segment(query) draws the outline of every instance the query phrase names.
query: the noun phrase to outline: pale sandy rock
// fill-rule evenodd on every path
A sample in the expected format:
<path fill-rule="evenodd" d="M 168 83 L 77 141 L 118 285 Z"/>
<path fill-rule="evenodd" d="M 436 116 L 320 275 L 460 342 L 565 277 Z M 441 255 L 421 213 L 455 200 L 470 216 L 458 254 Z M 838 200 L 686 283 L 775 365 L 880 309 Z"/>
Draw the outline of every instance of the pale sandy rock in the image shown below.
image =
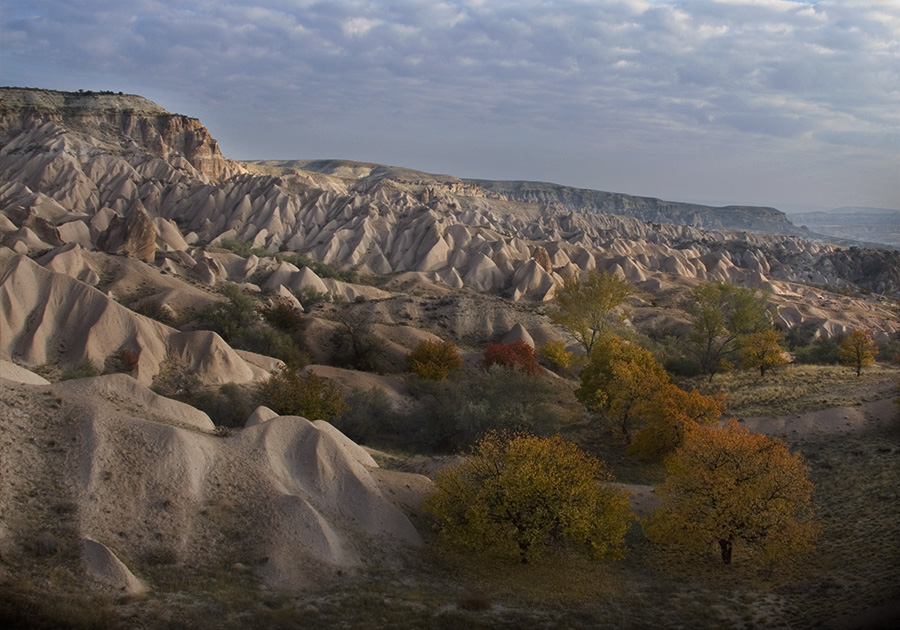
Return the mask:
<path fill-rule="evenodd" d="M 9 232 L 14 232 L 19 228 L 4 214 L 0 213 L 0 232 L 4 233 Z"/>
<path fill-rule="evenodd" d="M 133 596 L 143 594 L 148 590 L 145 584 L 135 576 L 123 562 L 106 546 L 89 538 L 82 538 L 82 559 L 89 575 L 104 587 L 109 589 L 116 593 Z"/>
<path fill-rule="evenodd" d="M 546 301 L 553 298 L 556 288 L 556 282 L 552 275 L 545 270 L 536 259 L 532 259 L 523 264 L 517 269 L 512 278 L 513 294 L 514 301 L 525 298 L 541 301 Z"/>
<path fill-rule="evenodd" d="M 278 417 L 278 414 L 267 407 L 263 406 L 258 406 L 248 418 L 245 423 L 245 428 L 257 425 L 272 419 Z"/>
<path fill-rule="evenodd" d="M 9 381 L 31 385 L 49 385 L 49 381 L 35 373 L 22 367 L 0 358 L 0 379 L 4 379 Z"/>
<path fill-rule="evenodd" d="M 468 269 L 463 277 L 463 281 L 465 286 L 476 291 L 489 293 L 499 289 L 503 284 L 504 279 L 503 274 L 494 262 L 489 257 L 482 253 L 474 256 L 470 262 Z"/>
<path fill-rule="evenodd" d="M 157 233 L 157 246 L 166 251 L 185 251 L 189 248 L 176 224 L 172 221 L 161 217 L 157 217 L 152 220 Z"/>
<path fill-rule="evenodd" d="M 91 247 L 91 235 L 89 226 L 85 221 L 79 220 L 72 220 L 58 226 L 59 235 L 61 240 L 65 243 L 76 243 L 83 247 L 87 248 Z"/>
<path fill-rule="evenodd" d="M 209 286 L 213 286 L 217 283 L 218 278 L 215 272 L 209 262 L 205 260 L 201 260 L 194 265 L 191 269 L 191 272 L 194 277 L 202 283 Z"/>
<path fill-rule="evenodd" d="M 155 255 L 156 247 L 156 228 L 142 203 L 138 202 L 130 208 L 124 220 L 117 215 L 113 216 L 107 228 L 97 237 L 97 248 L 112 254 L 122 254 L 147 261 L 152 261 Z"/>
<path fill-rule="evenodd" d="M 88 263 L 83 255 L 84 251 L 82 247 L 76 243 L 70 243 L 53 250 L 38 258 L 36 262 L 51 271 L 67 275 L 93 287 L 99 282 L 99 277 L 95 270 Z"/>
<path fill-rule="evenodd" d="M 507 344 L 522 341 L 524 342 L 533 348 L 535 347 L 535 342 L 533 338 L 526 328 L 521 323 L 517 323 L 501 338 L 501 343 Z"/>
<path fill-rule="evenodd" d="M 123 374 L 108 374 L 108 375 L 63 381 L 55 385 L 54 389 L 59 392 L 67 392 L 92 397 L 101 398 L 117 405 L 138 406 L 154 420 L 208 432 L 213 431 L 215 427 L 209 417 L 203 412 L 187 404 L 158 395 L 130 376 Z"/>

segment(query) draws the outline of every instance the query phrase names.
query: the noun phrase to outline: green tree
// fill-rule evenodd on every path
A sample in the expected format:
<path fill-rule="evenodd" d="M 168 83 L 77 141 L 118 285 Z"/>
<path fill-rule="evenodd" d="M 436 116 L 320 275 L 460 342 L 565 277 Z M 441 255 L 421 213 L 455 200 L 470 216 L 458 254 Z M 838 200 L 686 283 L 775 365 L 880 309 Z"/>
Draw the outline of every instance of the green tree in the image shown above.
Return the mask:
<path fill-rule="evenodd" d="M 407 364 L 410 371 L 425 379 L 440 381 L 446 380 L 450 373 L 461 368 L 463 363 L 456 346 L 452 341 L 434 341 L 422 340 L 407 357 Z"/>
<path fill-rule="evenodd" d="M 490 551 L 518 558 L 523 562 L 533 560 L 550 544 L 575 546 L 585 550 L 594 558 L 604 557 L 619 558 L 625 556 L 624 537 L 634 519 L 626 492 L 608 483 L 613 479 L 603 463 L 558 436 L 550 438 L 492 433 L 475 445 L 470 456 L 458 465 L 441 470 L 437 475 L 434 492 L 425 499 L 424 509 L 433 515 L 442 538 L 452 545 L 480 552 Z"/>
<path fill-rule="evenodd" d="M 309 420 L 330 420 L 340 416 L 348 408 L 343 399 L 343 393 L 339 386 L 311 371 L 301 371 L 291 365 L 283 365 L 276 373 L 259 385 L 257 392 L 259 403 L 268 407 L 280 415 L 294 415 L 303 417 Z"/>
<path fill-rule="evenodd" d="M 873 339 L 870 331 L 863 329 L 854 329 L 851 333 L 845 336 L 841 342 L 839 348 L 839 358 L 842 364 L 849 366 L 855 369 L 858 378 L 861 374 L 861 370 L 863 366 L 873 365 L 879 350 Z"/>
<path fill-rule="evenodd" d="M 587 364 L 580 374 L 581 382 L 575 396 L 588 410 L 601 416 L 630 443 L 632 435 L 632 425 L 636 418 L 635 411 L 640 404 L 651 399 L 657 390 L 669 383 L 669 376 L 663 367 L 653 356 L 651 352 L 634 343 L 627 342 L 618 337 L 606 335 L 593 348 Z"/>
<path fill-rule="evenodd" d="M 730 565 L 734 551 L 771 562 L 811 550 L 819 531 L 812 500 L 814 486 L 799 454 L 791 454 L 786 444 L 778 438 L 752 433 L 730 420 L 724 428 L 716 424 L 706 426 L 696 425 L 686 427 L 683 445 L 665 459 L 667 475 L 664 483 L 655 489 L 663 503 L 645 523 L 645 532 L 652 541 L 680 546 L 701 553 L 708 553 L 711 546 L 718 545 L 723 562 Z"/>
<path fill-rule="evenodd" d="M 771 315 L 767 308 L 767 294 L 761 291 L 746 289 L 722 282 L 699 284 L 690 294 L 686 308 L 692 322 L 692 329 L 688 337 L 688 351 L 697 358 L 702 372 L 708 375 L 710 383 L 716 373 L 731 370 L 732 360 L 739 350 L 743 337 L 754 332 L 759 332 L 771 326 Z"/>
<path fill-rule="evenodd" d="M 741 346 L 742 366 L 746 368 L 759 368 L 761 377 L 768 368 L 789 363 L 789 358 L 784 349 L 780 346 L 778 334 L 773 328 L 759 332 L 751 333 L 746 335 Z"/>
<path fill-rule="evenodd" d="M 632 293 L 632 287 L 626 280 L 604 271 L 590 270 L 582 281 L 574 271 L 563 276 L 564 282 L 556 294 L 556 310 L 550 314 L 551 320 L 566 330 L 576 342 L 584 347 L 586 354 L 590 354 L 595 343 L 616 320 L 614 313 L 627 299 Z"/>

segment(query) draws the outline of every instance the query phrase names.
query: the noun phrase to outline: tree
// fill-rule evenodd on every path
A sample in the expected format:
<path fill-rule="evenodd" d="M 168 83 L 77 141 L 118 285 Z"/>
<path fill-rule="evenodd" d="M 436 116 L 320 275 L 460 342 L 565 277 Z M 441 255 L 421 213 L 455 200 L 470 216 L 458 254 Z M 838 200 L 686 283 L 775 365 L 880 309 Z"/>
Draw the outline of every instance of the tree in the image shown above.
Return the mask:
<path fill-rule="evenodd" d="M 259 386 L 257 394 L 260 404 L 267 406 L 280 415 L 292 415 L 301 416 L 310 420 L 330 420 L 340 416 L 348 408 L 343 399 L 343 393 L 338 385 L 309 371 L 301 372 L 293 365 L 283 365 L 277 372 Z"/>
<path fill-rule="evenodd" d="M 741 288 L 724 282 L 699 284 L 691 293 L 686 308 L 692 320 L 692 330 L 688 337 L 688 349 L 697 359 L 703 373 L 708 375 L 711 383 L 715 373 L 731 370 L 732 365 L 731 358 L 738 352 L 742 338 L 748 334 L 761 331 L 771 325 L 771 317 L 766 305 L 767 293 Z"/>
<path fill-rule="evenodd" d="M 636 410 L 635 415 L 643 425 L 634 435 L 634 439 L 628 446 L 629 453 L 645 460 L 657 460 L 680 446 L 683 442 L 686 426 L 709 425 L 716 423 L 726 408 L 723 399 L 702 395 L 697 390 L 685 391 L 673 384 L 669 383 L 659 388 L 649 399 L 641 402 Z"/>
<path fill-rule="evenodd" d="M 503 344 L 488 344 L 483 352 L 482 366 L 487 369 L 494 365 L 519 369 L 530 374 L 538 374 L 542 370 L 537 362 L 534 348 L 523 340 L 519 339 L 514 342 Z"/>
<path fill-rule="evenodd" d="M 761 434 L 754 434 L 739 426 L 735 419 L 725 425 L 687 426 L 683 445 L 665 459 L 667 475 L 664 483 L 655 489 L 663 502 L 646 523 L 645 532 L 652 541 L 682 546 L 704 554 L 717 543 L 723 563 L 730 564 L 735 550 L 773 562 L 782 558 L 812 550 L 819 528 L 815 520 L 812 499 L 814 486 L 799 454 L 791 454 L 783 440 Z"/>
<path fill-rule="evenodd" d="M 788 363 L 790 359 L 779 343 L 779 335 L 773 328 L 764 331 L 748 334 L 744 339 L 741 347 L 742 365 L 746 368 L 759 368 L 761 377 L 765 375 L 765 371 L 769 368 Z"/>
<path fill-rule="evenodd" d="M 466 377 L 439 382 L 424 380 L 413 383 L 415 403 L 401 431 L 403 439 L 412 440 L 417 448 L 446 452 L 461 452 L 492 430 L 521 431 L 542 436 L 555 434 L 570 412 L 560 401 L 560 393 L 551 380 L 513 367 L 494 366 Z"/>
<path fill-rule="evenodd" d="M 557 310 L 550 315 L 553 322 L 566 330 L 576 342 L 584 347 L 586 354 L 590 354 L 595 343 L 603 334 L 614 319 L 612 314 L 632 293 L 632 287 L 626 280 L 607 272 L 599 272 L 595 269 L 589 271 L 583 282 L 575 272 L 564 274 L 564 282 L 556 294 Z"/>
<path fill-rule="evenodd" d="M 653 356 L 651 352 L 636 344 L 627 342 L 618 337 L 607 335 L 593 347 L 588 363 L 581 373 L 581 383 L 576 392 L 576 397 L 590 411 L 600 414 L 621 433 L 628 444 L 631 440 L 631 424 L 635 418 L 633 412 L 639 404 L 650 399 L 656 391 L 669 382 L 669 376 L 663 367 Z"/>
<path fill-rule="evenodd" d="M 561 340 L 547 340 L 540 350 L 540 356 L 550 364 L 556 373 L 566 375 L 570 374 L 573 363 L 573 353 L 566 350 L 565 343 Z"/>
<path fill-rule="evenodd" d="M 425 379 L 440 381 L 446 380 L 450 373 L 461 368 L 463 363 L 456 346 L 452 341 L 434 341 L 422 340 L 407 357 L 407 364 L 410 371 Z"/>
<path fill-rule="evenodd" d="M 861 376 L 861 371 L 862 367 L 875 364 L 875 357 L 879 351 L 873 339 L 870 331 L 863 329 L 854 329 L 850 334 L 846 335 L 840 344 L 839 351 L 839 358 L 842 364 L 855 368 L 857 377 Z"/>
<path fill-rule="evenodd" d="M 335 348 L 333 359 L 338 366 L 364 371 L 378 372 L 385 349 L 384 343 L 375 333 L 372 312 L 364 313 L 357 309 L 343 309 L 338 314 L 335 319 L 339 325 L 332 336 L 332 342 Z"/>
<path fill-rule="evenodd" d="M 491 433 L 475 445 L 471 454 L 459 465 L 441 470 L 436 477 L 434 492 L 425 499 L 424 509 L 435 517 L 441 538 L 455 546 L 480 552 L 489 550 L 520 559 L 524 563 L 536 558 L 550 544 L 575 546 L 586 550 L 593 558 L 606 557 L 617 558 L 625 556 L 624 537 L 634 519 L 626 492 L 609 484 L 612 478 L 603 463 L 560 437 L 542 438 L 528 435 Z"/>

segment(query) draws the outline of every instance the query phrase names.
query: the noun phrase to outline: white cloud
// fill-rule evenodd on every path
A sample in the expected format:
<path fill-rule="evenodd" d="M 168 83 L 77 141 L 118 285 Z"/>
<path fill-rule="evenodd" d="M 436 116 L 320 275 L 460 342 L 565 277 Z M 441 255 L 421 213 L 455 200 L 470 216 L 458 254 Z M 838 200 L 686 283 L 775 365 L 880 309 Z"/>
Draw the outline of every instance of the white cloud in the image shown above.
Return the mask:
<path fill-rule="evenodd" d="M 581 162 L 639 155 L 716 152 L 716 163 L 743 164 L 745 147 L 771 153 L 770 160 L 809 165 L 827 151 L 850 160 L 863 153 L 897 175 L 897 149 L 872 140 L 880 133 L 887 138 L 900 127 L 900 98 L 894 86 L 900 84 L 900 7 L 891 0 L 824 0 L 814 3 L 785 0 L 612 0 L 605 2 L 514 0 L 503 2 L 400 0 L 266 0 L 250 6 L 237 0 L 185 3 L 163 0 L 34 0 L 5 8 L 0 25 L 0 61 L 7 75 L 27 84 L 72 89 L 123 89 L 184 95 L 179 101 L 224 122 L 215 130 L 224 148 L 264 157 L 336 155 L 329 147 L 309 144 L 310 127 L 331 131 L 336 148 L 366 137 L 400 160 L 426 129 L 432 147 L 472 141 L 471 160 L 487 154 L 486 145 L 520 144 L 533 137 L 532 165 L 536 178 L 547 150 L 561 156 L 579 150 Z M 249 133 L 269 119 L 283 121 L 278 131 Z M 615 187 L 615 182 L 578 180 L 586 185 Z M 900 192 L 892 183 L 884 184 L 882 197 Z M 526 158 L 518 154 L 509 164 L 523 164 Z M 568 171 L 575 175 L 582 168 L 573 162 Z M 254 149 L 250 142 L 270 143 Z"/>

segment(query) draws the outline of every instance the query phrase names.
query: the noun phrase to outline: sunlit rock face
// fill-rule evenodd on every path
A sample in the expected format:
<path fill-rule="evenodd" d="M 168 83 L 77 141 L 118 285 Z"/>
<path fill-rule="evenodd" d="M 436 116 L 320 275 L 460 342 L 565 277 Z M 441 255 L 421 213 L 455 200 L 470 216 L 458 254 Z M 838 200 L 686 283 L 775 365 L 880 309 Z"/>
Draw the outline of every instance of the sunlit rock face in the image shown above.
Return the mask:
<path fill-rule="evenodd" d="M 420 282 L 532 302 L 551 301 L 564 274 L 596 269 L 613 273 L 650 292 L 700 281 L 721 281 L 768 290 L 790 302 L 801 292 L 791 285 L 866 286 L 882 294 L 900 294 L 900 254 L 879 250 L 857 250 L 809 241 L 775 209 L 743 207 L 715 208 L 530 182 L 494 182 L 428 174 L 408 169 L 339 160 L 239 163 L 224 158 L 206 129 L 195 119 L 171 113 L 142 97 L 107 93 L 70 93 L 3 88 L 0 99 L 0 242 L 19 254 L 36 254 L 72 244 L 141 259 L 209 287 L 224 281 L 251 282 L 267 291 L 283 293 L 306 289 L 350 300 L 386 298 L 384 291 L 318 276 L 310 270 L 265 258 L 243 258 L 204 250 L 233 239 L 267 252 L 293 251 L 340 268 L 353 268 L 364 274 L 417 274 Z"/>

